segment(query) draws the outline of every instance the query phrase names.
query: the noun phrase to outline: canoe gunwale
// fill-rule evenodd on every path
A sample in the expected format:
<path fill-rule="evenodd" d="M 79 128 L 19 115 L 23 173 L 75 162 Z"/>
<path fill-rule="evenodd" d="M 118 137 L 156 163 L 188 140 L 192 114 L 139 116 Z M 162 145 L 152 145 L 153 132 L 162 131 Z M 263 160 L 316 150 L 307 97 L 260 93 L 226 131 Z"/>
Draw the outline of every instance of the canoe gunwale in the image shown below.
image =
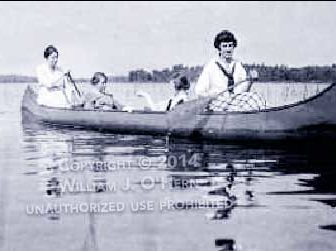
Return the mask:
<path fill-rule="evenodd" d="M 30 98 L 35 104 L 37 106 L 43 109 L 53 110 L 60 111 L 69 111 L 88 112 L 99 112 L 118 113 L 134 113 L 139 114 L 143 113 L 150 114 L 164 114 L 169 113 L 166 111 L 154 111 L 134 110 L 130 111 L 132 112 L 118 110 L 114 110 L 90 109 L 74 108 L 58 107 L 54 107 L 43 105 L 41 105 L 37 104 L 36 99 L 36 94 L 29 85 L 27 89 L 28 90 L 30 97 Z"/>
<path fill-rule="evenodd" d="M 261 110 L 239 111 L 199 111 L 197 115 L 212 115 L 210 116 L 227 115 L 250 114 L 265 113 L 283 110 L 291 108 L 297 106 L 305 104 L 322 96 L 336 86 L 336 82 L 333 82 L 328 86 L 320 92 L 306 99 L 298 101 L 294 103 L 280 106 L 272 107 Z M 36 105 L 42 109 L 61 111 L 67 111 L 90 112 L 97 112 L 110 113 L 145 114 L 168 114 L 175 110 L 169 112 L 165 111 L 156 111 L 134 110 L 130 112 L 129 111 L 111 110 L 86 109 L 67 108 L 59 107 L 52 107 L 44 105 L 38 105 L 36 102 L 36 98 L 32 98 L 32 95 L 36 95 L 30 86 L 26 89 L 30 92 L 30 96 L 33 101 Z M 195 101 L 194 99 L 189 102 Z"/>

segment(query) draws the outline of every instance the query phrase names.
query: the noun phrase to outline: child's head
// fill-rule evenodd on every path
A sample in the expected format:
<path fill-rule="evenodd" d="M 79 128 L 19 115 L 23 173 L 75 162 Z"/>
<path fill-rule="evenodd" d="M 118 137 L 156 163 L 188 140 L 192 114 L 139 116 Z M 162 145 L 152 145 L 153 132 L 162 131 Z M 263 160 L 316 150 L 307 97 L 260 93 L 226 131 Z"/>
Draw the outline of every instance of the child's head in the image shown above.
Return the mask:
<path fill-rule="evenodd" d="M 96 86 L 99 90 L 103 92 L 105 91 L 105 87 L 108 79 L 106 75 L 102 72 L 95 72 L 93 77 L 91 78 L 91 82 L 90 80 L 91 85 Z"/>
<path fill-rule="evenodd" d="M 180 91 L 182 90 L 186 91 L 190 89 L 190 83 L 186 75 L 185 75 L 181 73 L 176 73 L 173 77 L 172 81 L 173 79 L 174 86 L 176 91 Z"/>

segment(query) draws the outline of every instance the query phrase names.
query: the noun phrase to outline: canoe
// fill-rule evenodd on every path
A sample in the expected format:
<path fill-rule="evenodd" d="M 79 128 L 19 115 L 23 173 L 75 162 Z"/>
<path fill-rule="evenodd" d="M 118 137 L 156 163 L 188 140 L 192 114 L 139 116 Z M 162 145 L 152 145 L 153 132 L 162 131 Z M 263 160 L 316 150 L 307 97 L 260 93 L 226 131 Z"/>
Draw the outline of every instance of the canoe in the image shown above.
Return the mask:
<path fill-rule="evenodd" d="M 333 83 L 318 94 L 307 99 L 291 104 L 259 111 L 225 112 L 204 111 L 205 105 L 210 101 L 206 98 L 187 102 L 176 107 L 173 111 L 165 112 L 136 110 L 131 112 L 123 111 L 91 110 L 49 107 L 37 104 L 35 92 L 29 87 L 25 90 L 22 102 L 22 112 L 31 120 L 48 124 L 69 126 L 78 128 L 82 127 L 101 130 L 107 130 L 118 133 L 164 135 L 169 135 L 181 137 L 227 140 L 270 140 L 314 138 L 327 137 L 325 138 L 336 137 L 336 84 Z"/>

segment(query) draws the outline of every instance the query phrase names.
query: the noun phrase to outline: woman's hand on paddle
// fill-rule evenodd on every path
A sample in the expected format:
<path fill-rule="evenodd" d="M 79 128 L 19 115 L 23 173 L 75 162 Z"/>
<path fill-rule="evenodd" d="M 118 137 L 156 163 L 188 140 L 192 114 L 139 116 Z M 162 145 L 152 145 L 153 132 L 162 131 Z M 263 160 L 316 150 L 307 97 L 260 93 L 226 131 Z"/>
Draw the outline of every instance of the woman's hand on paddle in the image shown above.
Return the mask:
<path fill-rule="evenodd" d="M 66 69 L 64 70 L 63 71 L 64 75 L 70 74 L 71 73 L 71 69 L 67 67 L 62 69 Z"/>
<path fill-rule="evenodd" d="M 68 70 L 64 72 L 64 76 L 70 78 L 71 78 L 71 72 L 72 71 Z"/>
<path fill-rule="evenodd" d="M 246 79 L 236 82 L 234 85 L 235 88 L 242 85 L 242 84 L 246 84 L 248 85 L 244 88 L 243 89 L 248 92 L 250 91 L 253 83 L 255 81 L 259 78 L 259 75 L 257 71 L 253 69 L 248 72 L 247 77 Z M 210 95 L 214 98 L 218 96 L 223 94 L 224 93 L 229 92 L 229 90 L 228 88 L 222 91 L 218 94 L 214 95 Z"/>

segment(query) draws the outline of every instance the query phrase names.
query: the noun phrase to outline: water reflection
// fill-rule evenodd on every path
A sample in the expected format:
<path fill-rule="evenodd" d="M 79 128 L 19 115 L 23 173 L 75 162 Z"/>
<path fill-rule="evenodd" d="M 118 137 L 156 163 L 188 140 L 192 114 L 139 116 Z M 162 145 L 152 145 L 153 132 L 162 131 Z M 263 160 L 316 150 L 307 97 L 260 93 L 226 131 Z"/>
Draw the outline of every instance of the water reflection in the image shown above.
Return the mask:
<path fill-rule="evenodd" d="M 324 142 L 317 144 L 314 142 L 305 142 L 305 145 L 299 145 L 295 144 L 262 146 L 257 145 L 251 146 L 211 144 L 203 142 L 193 143 L 170 144 L 169 155 L 174 155 L 177 160 L 186 153 L 188 157 L 195 155 L 198 157 L 197 163 L 202 163 L 195 168 L 195 165 L 186 165 L 187 162 L 179 163 L 173 171 L 171 175 L 175 183 L 184 184 L 183 189 L 189 188 L 191 184 L 195 183 L 199 186 L 208 187 L 208 195 L 216 197 L 218 200 L 226 198 L 222 206 L 217 206 L 215 210 L 208 219 L 215 220 L 229 220 L 233 211 L 237 208 L 249 208 L 268 207 L 257 202 L 259 197 L 264 193 L 268 195 L 319 195 L 324 198 L 306 196 L 304 199 L 308 200 L 321 202 L 332 207 L 336 207 L 336 187 L 334 182 L 336 177 L 334 152 L 335 146 L 334 142 Z M 264 179 L 289 175 L 302 174 L 314 174 L 314 177 L 304 178 L 297 178 L 297 184 L 303 189 L 270 192 L 264 191 L 259 191 L 255 192 L 254 184 L 260 182 Z M 222 246 L 222 250 L 236 250 L 237 247 L 235 239 L 224 239 L 215 239 L 216 247 Z M 336 224 L 330 224 L 328 225 L 320 225 L 319 229 L 335 231 Z M 189 182 L 184 182 L 180 181 L 181 177 L 185 180 L 189 178 Z M 296 208 L 292 205 L 288 205 L 287 208 Z M 330 220 L 336 223 L 336 218 Z M 311 208 L 307 207 L 307 211 Z M 199 182 L 192 182 L 196 180 Z M 242 190 L 246 192 L 241 193 Z"/>
<path fill-rule="evenodd" d="M 195 187 L 199 187 L 206 192 L 204 196 L 208 200 L 217 202 L 214 207 L 214 210 L 207 215 L 210 220 L 227 220 L 235 207 L 255 207 L 260 206 L 257 202 L 253 186 L 253 183 L 258 181 L 259 178 L 268 177 L 263 174 L 258 174 L 258 171 L 270 171 L 273 165 L 277 163 L 277 160 L 267 158 L 263 151 L 256 149 L 252 155 L 249 149 L 242 149 L 241 147 L 233 145 L 214 145 L 204 142 L 191 142 L 180 140 L 172 139 L 169 146 L 169 150 L 167 156 L 167 160 L 170 159 L 182 160 L 172 169 L 170 174 L 173 187 L 178 187 L 182 189 L 195 189 Z M 194 161 L 189 161 L 194 158 Z"/>
<path fill-rule="evenodd" d="M 41 176 L 44 186 L 44 194 L 50 202 L 70 202 L 74 200 L 88 203 L 99 203 L 107 198 L 127 202 L 137 199 L 150 198 L 157 201 L 167 196 L 173 200 L 173 214 L 178 217 L 179 212 L 185 212 L 190 218 L 203 216 L 209 223 L 233 221 L 240 217 L 245 209 L 255 212 L 260 208 L 284 207 L 288 209 L 307 207 L 307 212 L 316 202 L 329 207 L 335 207 L 336 201 L 334 146 L 330 143 L 322 145 L 307 144 L 298 146 L 239 145 L 202 142 L 151 136 L 116 135 L 111 133 L 63 128 L 23 123 L 24 147 L 28 168 L 24 174 L 31 176 Z M 86 214 L 87 224 L 82 250 L 98 250 L 100 245 L 98 234 L 99 214 L 91 211 Z M 212 244 L 213 249 L 226 250 L 236 250 L 244 240 L 239 239 L 239 235 L 231 236 L 229 231 L 226 236 L 220 231 L 205 241 Z M 154 191 L 141 191 L 141 185 L 144 177 L 155 177 Z M 130 180 L 130 190 L 128 194 L 111 190 L 111 184 L 124 187 L 126 178 Z M 329 222 L 320 222 L 319 231 L 335 230 L 336 219 L 329 219 Z M 78 182 L 83 186 L 72 192 L 63 188 L 69 180 Z M 65 216 L 55 210 L 50 210 L 47 215 L 48 219 L 61 221 Z M 282 178 L 295 177 L 288 185 L 281 184 Z M 298 204 L 297 195 L 308 203 L 303 205 Z M 156 222 L 158 215 L 153 214 L 151 221 Z M 139 166 L 144 157 L 147 162 L 142 164 L 147 168 Z M 286 198 L 284 204 L 279 203 L 282 197 Z"/>
<path fill-rule="evenodd" d="M 232 251 L 237 250 L 237 246 L 235 240 L 231 239 L 216 239 L 215 242 L 215 246 L 221 248 L 219 251 Z"/>
<path fill-rule="evenodd" d="M 99 194 L 106 194 L 119 199 L 115 194 L 119 191 L 110 191 L 111 184 L 121 187 L 121 185 L 125 186 L 125 177 L 128 178 L 127 172 L 138 168 L 138 163 L 137 158 L 144 155 L 151 157 L 161 156 L 165 145 L 165 140 L 161 138 L 142 136 L 137 136 L 117 135 L 92 131 L 74 130 L 46 125 L 39 125 L 25 121 L 23 124 L 24 140 L 24 147 L 28 169 L 24 173 L 29 176 L 35 175 L 41 177 L 44 193 L 47 198 L 47 202 L 53 205 L 75 201 L 79 203 L 85 202 L 87 205 L 103 203 L 106 197 L 99 196 Z M 82 250 L 98 250 L 97 225 L 96 219 L 100 214 L 89 210 L 87 214 L 87 228 L 83 244 Z M 46 215 L 47 219 L 61 221 L 63 217 L 67 216 L 60 213 L 58 208 L 51 207 L 47 209 Z M 119 169 L 125 172 L 118 172 Z"/>

